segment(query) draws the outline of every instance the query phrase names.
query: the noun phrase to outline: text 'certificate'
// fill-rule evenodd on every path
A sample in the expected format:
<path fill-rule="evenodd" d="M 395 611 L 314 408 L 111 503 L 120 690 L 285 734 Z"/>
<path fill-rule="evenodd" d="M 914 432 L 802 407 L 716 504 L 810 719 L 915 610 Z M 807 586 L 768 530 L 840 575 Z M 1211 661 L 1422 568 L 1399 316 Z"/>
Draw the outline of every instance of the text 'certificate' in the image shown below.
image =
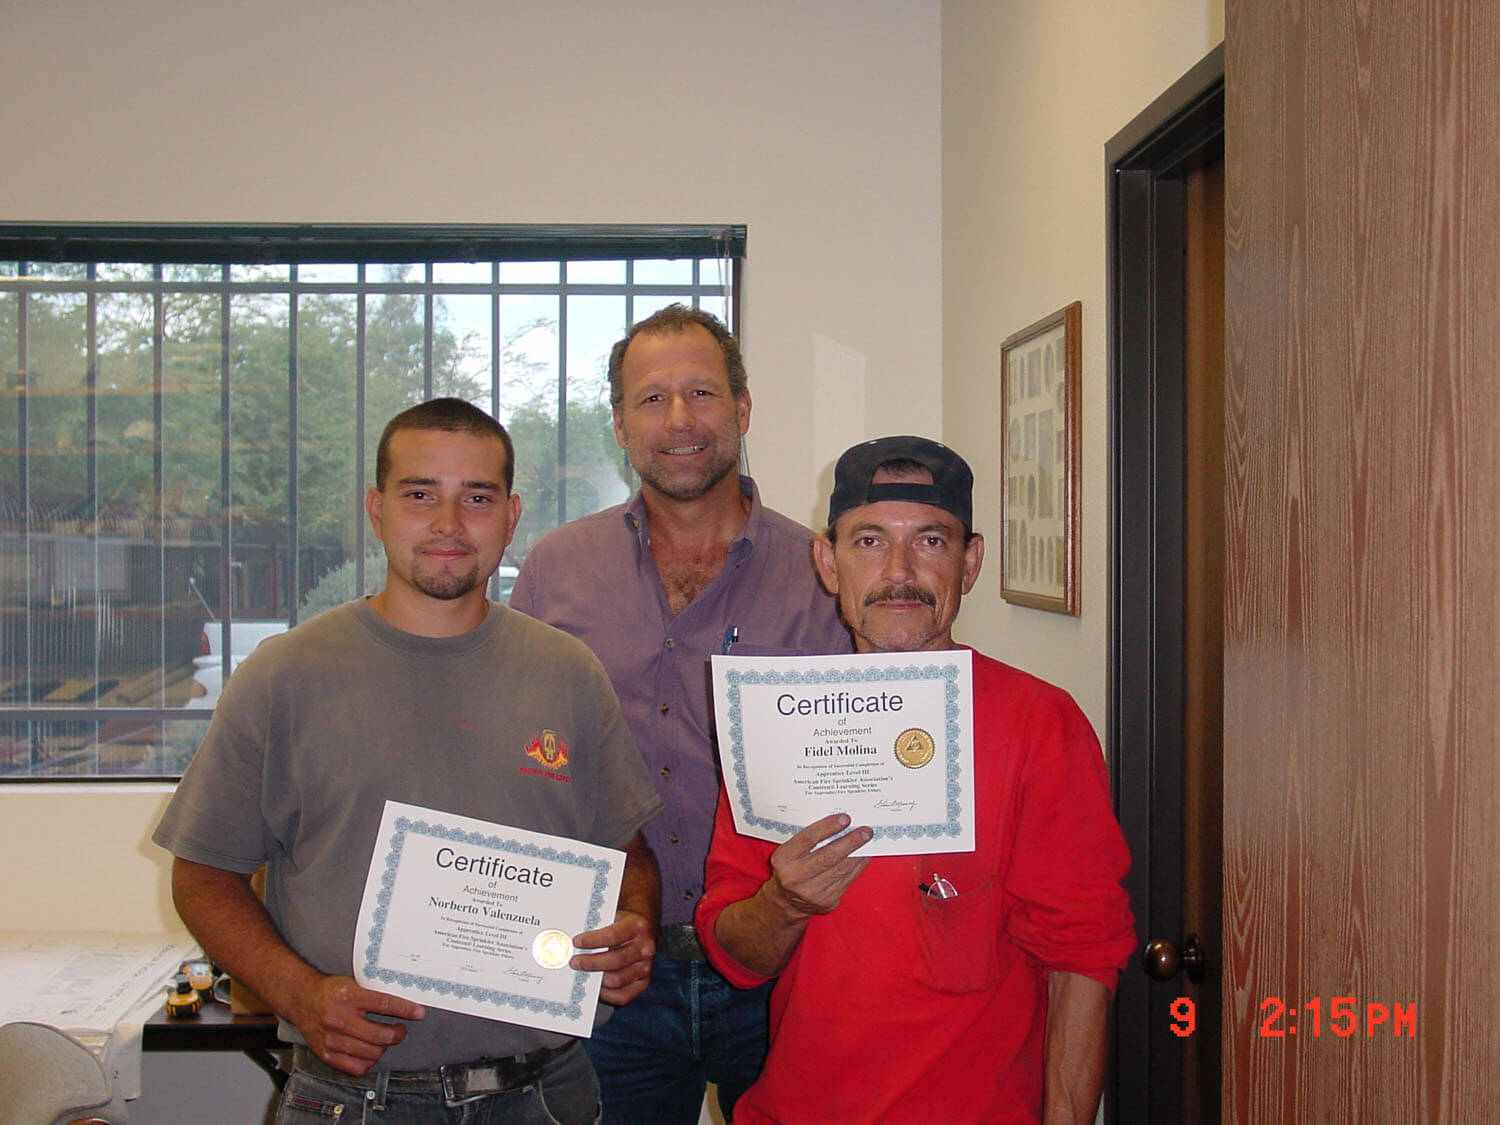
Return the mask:
<path fill-rule="evenodd" d="M 875 838 L 856 854 L 870 856 L 973 851 L 974 809 L 971 651 L 965 650 L 807 657 L 740 657 L 715 655 L 711 658 L 719 745 L 726 786 L 737 830 L 743 835 L 780 843 L 817 819 L 834 812 L 849 813 L 853 824 L 872 827 Z"/>
<path fill-rule="evenodd" d="M 362 985 L 444 1009 L 582 1037 L 591 1035 L 602 974 L 569 969 L 573 936 L 613 922 L 626 858 L 621 851 L 387 800 L 372 858 L 358 922 L 354 952 L 355 979 Z"/>

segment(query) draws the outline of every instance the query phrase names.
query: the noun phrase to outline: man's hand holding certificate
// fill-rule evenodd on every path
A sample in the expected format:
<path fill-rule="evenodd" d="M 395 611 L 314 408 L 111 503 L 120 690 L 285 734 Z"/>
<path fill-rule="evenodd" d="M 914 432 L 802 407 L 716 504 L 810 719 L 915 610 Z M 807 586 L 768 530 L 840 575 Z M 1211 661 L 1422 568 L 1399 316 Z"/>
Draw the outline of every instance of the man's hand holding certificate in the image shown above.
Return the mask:
<path fill-rule="evenodd" d="M 853 824 L 872 827 L 875 838 L 857 854 L 868 856 L 972 851 L 974 846 L 973 748 L 970 651 L 945 651 L 804 657 L 712 657 L 718 736 L 726 786 L 737 829 L 741 834 L 780 843 L 828 813 L 847 812 Z"/>
<path fill-rule="evenodd" d="M 616 850 L 388 801 L 374 850 L 356 932 L 355 977 L 361 985 L 434 1006 L 583 1037 L 590 1036 L 603 974 L 572 969 L 573 936 L 602 928 L 614 920 L 626 855 Z"/>

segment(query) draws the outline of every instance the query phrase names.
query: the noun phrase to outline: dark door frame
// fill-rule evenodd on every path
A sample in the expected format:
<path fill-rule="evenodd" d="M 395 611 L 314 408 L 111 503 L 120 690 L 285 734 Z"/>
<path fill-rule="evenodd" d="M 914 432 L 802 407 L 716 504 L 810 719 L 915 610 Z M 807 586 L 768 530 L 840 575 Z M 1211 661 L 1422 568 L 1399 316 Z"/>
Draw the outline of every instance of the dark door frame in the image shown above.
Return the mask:
<path fill-rule="evenodd" d="M 1224 54 L 1222 44 L 1184 75 L 1107 144 L 1110 521 L 1108 729 L 1116 809 L 1134 858 L 1127 884 L 1142 945 L 1153 937 L 1183 938 L 1184 573 L 1185 327 L 1185 176 L 1224 154 Z M 1153 982 L 1135 962 L 1122 973 L 1116 999 L 1106 1103 L 1108 1122 L 1181 1122 L 1183 1110 L 1183 1041 L 1173 1033 L 1168 1005 L 1183 992 L 1180 982 Z"/>

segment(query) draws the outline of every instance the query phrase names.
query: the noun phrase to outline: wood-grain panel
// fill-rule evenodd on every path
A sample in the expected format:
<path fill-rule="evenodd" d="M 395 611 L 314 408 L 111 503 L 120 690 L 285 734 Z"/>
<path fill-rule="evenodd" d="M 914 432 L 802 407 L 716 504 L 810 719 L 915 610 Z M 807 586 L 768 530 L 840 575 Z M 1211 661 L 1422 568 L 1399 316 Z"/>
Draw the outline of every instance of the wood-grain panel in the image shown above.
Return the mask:
<path fill-rule="evenodd" d="M 1225 1121 L 1238 1122 L 1491 1122 L 1500 1114 L 1500 1040 L 1495 1027 L 1500 971 L 1500 777 L 1500 542 L 1500 310 L 1494 277 L 1500 258 L 1500 119 L 1500 5 L 1485 1 L 1227 0 L 1225 825 Z M 1303 1007 L 1295 1035 L 1261 1036 L 1267 998 L 1300 1007 L 1320 998 L 1320 1035 Z M 1369 1005 L 1416 1005 L 1415 1029 L 1368 1028 Z M 1358 1033 L 1334 1035 L 1328 1008 L 1334 996 L 1357 1000 Z"/>
<path fill-rule="evenodd" d="M 1183 752 L 1184 879 L 1183 914 L 1186 932 L 1197 932 L 1209 956 L 1201 986 L 1186 982 L 1182 990 L 1197 1003 L 1197 1032 L 1185 1043 L 1184 1125 L 1218 1123 L 1222 1017 L 1216 1001 L 1222 990 L 1222 894 L 1223 728 L 1224 432 L 1224 167 L 1221 159 L 1185 177 L 1185 239 L 1184 428 L 1186 459 L 1184 475 Z"/>

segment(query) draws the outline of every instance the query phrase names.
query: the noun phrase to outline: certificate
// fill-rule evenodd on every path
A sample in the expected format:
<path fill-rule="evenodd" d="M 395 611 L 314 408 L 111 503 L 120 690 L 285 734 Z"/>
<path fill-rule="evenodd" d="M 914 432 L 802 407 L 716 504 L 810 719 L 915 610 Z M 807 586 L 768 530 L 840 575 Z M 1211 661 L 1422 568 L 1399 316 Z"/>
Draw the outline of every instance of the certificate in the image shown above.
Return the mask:
<path fill-rule="evenodd" d="M 355 979 L 362 985 L 444 1009 L 587 1038 L 591 1034 L 602 974 L 569 969 L 573 936 L 613 922 L 626 858 L 621 851 L 387 800 L 373 852 L 357 926 L 354 953 Z"/>
<path fill-rule="evenodd" d="M 740 834 L 781 843 L 810 823 L 833 812 L 849 813 L 853 824 L 872 827 L 875 837 L 856 854 L 871 856 L 973 851 L 974 845 L 974 802 L 971 651 L 965 650 L 807 657 L 711 657 L 721 763 L 736 827 Z"/>

